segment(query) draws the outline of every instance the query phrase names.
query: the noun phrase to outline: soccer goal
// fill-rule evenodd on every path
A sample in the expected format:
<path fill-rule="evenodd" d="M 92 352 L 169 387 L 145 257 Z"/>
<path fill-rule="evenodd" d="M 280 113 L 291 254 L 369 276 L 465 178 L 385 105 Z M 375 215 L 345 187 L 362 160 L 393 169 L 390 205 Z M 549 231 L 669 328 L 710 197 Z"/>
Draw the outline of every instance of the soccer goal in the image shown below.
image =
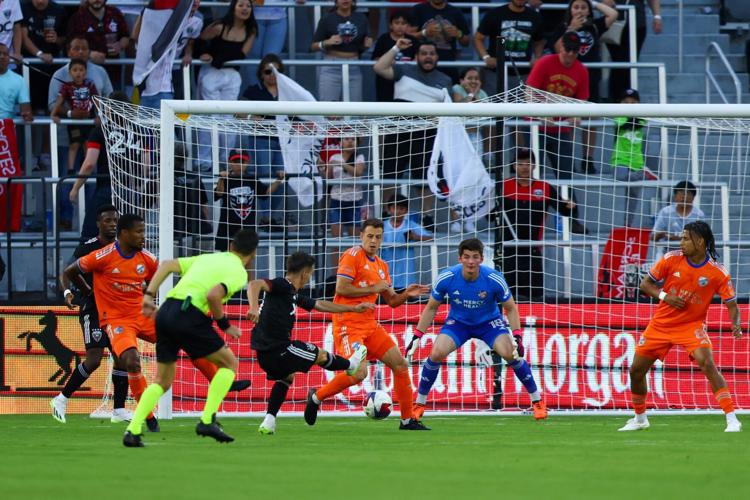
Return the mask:
<path fill-rule="evenodd" d="M 141 213 L 147 220 L 147 248 L 162 260 L 225 248 L 227 238 L 237 226 L 256 226 L 262 239 L 252 274 L 254 278 L 283 276 L 285 257 L 300 249 L 316 257 L 316 272 L 305 294 L 330 299 L 334 292 L 338 255 L 358 243 L 357 226 L 368 216 L 386 220 L 381 256 L 389 263 L 394 288 L 433 281 L 440 270 L 457 262 L 457 243 L 472 236 L 485 244 L 485 264 L 503 270 L 518 304 L 527 359 L 551 411 L 623 411 L 629 407 L 628 367 L 640 335 L 656 306 L 638 293 L 640 278 L 663 252 L 677 247 L 674 210 L 662 212 L 665 206 L 707 220 L 715 233 L 720 259 L 731 272 L 741 303 L 750 289 L 750 213 L 746 186 L 750 148 L 750 106 L 637 104 L 596 105 L 522 86 L 480 102 L 467 104 L 278 102 L 164 101 L 159 111 L 97 97 L 97 104 L 107 138 L 115 203 L 121 211 Z M 462 412 L 523 411 L 531 404 L 519 381 L 480 341 L 471 341 L 449 356 L 430 395 L 427 411 Z M 719 411 L 706 380 L 684 352 L 676 348 L 649 374 L 649 407 L 655 410 Z M 746 340 L 734 341 L 723 304 L 711 304 L 707 325 L 717 361 L 739 408 L 750 408 L 750 349 Z M 226 342 L 240 358 L 239 379 L 252 379 L 252 388 L 228 396 L 221 411 L 231 414 L 263 413 L 271 384 L 257 365 L 250 343 L 252 325 L 244 317 L 248 302 L 244 295 L 231 301 L 228 313 L 243 330 L 243 338 Z M 162 416 L 191 414 L 201 410 L 208 383 L 186 360 L 180 360 L 172 393 L 159 406 Z M 391 371 L 373 362 L 367 380 L 323 404 L 323 413 L 360 412 L 363 398 L 372 389 L 392 390 Z M 395 309 L 378 305 L 379 320 L 401 348 L 408 342 L 424 303 L 411 302 Z M 298 310 L 295 337 L 334 350 L 329 316 Z M 308 374 L 297 374 L 282 413 L 302 411 L 308 388 L 323 385 L 333 374 L 314 367 Z M 445 317 L 444 305 L 412 361 L 412 380 L 417 383 L 420 368 Z M 750 315 L 746 300 L 741 305 L 745 326 Z"/>

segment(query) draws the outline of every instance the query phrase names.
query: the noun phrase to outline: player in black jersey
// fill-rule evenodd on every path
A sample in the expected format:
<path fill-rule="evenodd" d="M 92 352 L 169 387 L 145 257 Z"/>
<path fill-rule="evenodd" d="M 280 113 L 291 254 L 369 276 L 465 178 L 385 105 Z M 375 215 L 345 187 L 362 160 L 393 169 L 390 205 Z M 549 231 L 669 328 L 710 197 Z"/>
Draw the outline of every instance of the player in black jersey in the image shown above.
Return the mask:
<path fill-rule="evenodd" d="M 98 313 L 93 294 L 85 296 L 78 291 L 74 293 L 70 290 L 71 282 L 63 272 L 60 277 L 60 282 L 64 290 L 65 303 L 70 310 L 79 307 L 79 320 L 83 333 L 86 352 L 86 358 L 74 370 L 60 394 L 51 400 L 52 415 L 57 420 L 65 424 L 65 414 L 68 400 L 100 365 L 104 348 L 110 349 L 109 336 L 99 327 Z M 109 244 L 115 239 L 117 222 L 119 217 L 116 207 L 109 204 L 100 206 L 97 210 L 96 221 L 99 235 L 78 245 L 74 251 L 72 261 L 84 256 Z M 116 360 L 112 371 L 113 397 L 113 405 L 112 422 L 130 421 L 130 412 L 124 407 L 128 389 L 128 379 L 127 372 Z M 84 278 L 90 285 L 93 277 L 87 273 Z"/>
<path fill-rule="evenodd" d="M 350 375 L 356 372 L 359 366 L 366 358 L 367 350 L 364 345 L 357 344 L 353 354 L 349 359 L 329 353 L 313 344 L 292 339 L 291 335 L 296 318 L 296 306 L 309 310 L 337 313 L 344 312 L 362 312 L 375 308 L 373 303 L 361 303 L 354 306 L 313 299 L 298 295 L 298 291 L 307 285 L 314 271 L 315 261 L 313 257 L 303 252 L 295 252 L 287 260 L 285 277 L 271 280 L 253 280 L 248 287 L 249 305 L 248 318 L 256 324 L 252 332 L 251 347 L 256 351 L 259 365 L 267 374 L 267 379 L 275 381 L 270 394 L 265 418 L 259 428 L 260 434 L 274 434 L 276 426 L 276 416 L 294 379 L 294 372 L 306 373 L 315 364 L 327 370 L 345 370 Z M 262 306 L 258 307 L 260 291 L 265 293 Z"/>

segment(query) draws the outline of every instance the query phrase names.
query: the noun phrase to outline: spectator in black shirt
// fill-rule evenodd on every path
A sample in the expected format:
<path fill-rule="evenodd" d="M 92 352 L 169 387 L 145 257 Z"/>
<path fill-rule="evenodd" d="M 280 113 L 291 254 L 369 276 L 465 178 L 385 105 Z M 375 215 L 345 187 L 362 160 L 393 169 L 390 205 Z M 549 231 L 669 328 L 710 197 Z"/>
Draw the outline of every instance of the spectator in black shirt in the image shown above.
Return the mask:
<path fill-rule="evenodd" d="M 469 46 L 469 27 L 463 14 L 458 8 L 448 4 L 446 0 L 430 0 L 413 7 L 412 20 L 417 28 L 414 34 L 418 40 L 428 40 L 436 45 L 439 61 L 456 61 L 458 50 L 458 45 Z M 457 68 L 442 67 L 441 71 L 450 76 L 455 83 L 458 79 L 458 73 Z"/>
<path fill-rule="evenodd" d="M 514 166 L 516 176 L 505 180 L 499 202 L 504 215 L 503 241 L 527 240 L 542 240 L 547 211 L 552 208 L 562 215 L 571 216 L 575 207 L 575 202 L 561 199 L 556 189 L 546 182 L 532 178 L 532 155 L 528 149 L 522 148 L 517 150 L 517 158 Z M 529 246 L 504 246 L 503 251 L 503 274 L 517 301 L 542 301 L 544 297 L 544 277 L 542 247 Z"/>
<path fill-rule="evenodd" d="M 416 38 L 406 33 L 410 25 L 408 10 L 394 10 L 390 15 L 389 22 L 389 32 L 384 34 L 379 37 L 374 47 L 372 55 L 372 59 L 376 61 L 395 45 L 400 38 L 406 38 L 412 41 L 412 45 L 404 49 L 399 51 L 395 58 L 396 62 L 412 61 L 415 57 Z M 394 81 L 386 79 L 376 74 L 375 84 L 376 98 L 377 102 L 390 102 L 394 100 Z"/>
<path fill-rule="evenodd" d="M 66 17 L 62 6 L 50 0 L 32 0 L 21 5 L 23 16 L 21 23 L 22 37 L 22 43 L 25 53 L 30 56 L 41 58 L 46 65 L 43 69 L 47 73 L 53 73 L 59 66 L 52 66 L 53 58 L 60 57 L 65 41 L 64 37 L 66 22 Z M 48 91 L 51 78 L 47 75 L 32 70 L 30 74 L 30 88 L 32 111 L 46 110 Z"/>
<path fill-rule="evenodd" d="M 257 353 L 258 364 L 267 374 L 267 379 L 275 381 L 269 397 L 267 413 L 259 428 L 261 434 L 275 434 L 276 417 L 297 372 L 307 373 L 314 364 L 332 371 L 345 370 L 350 375 L 356 372 L 361 362 L 366 359 L 367 348 L 358 343 L 349 359 L 328 352 L 311 343 L 291 339 L 296 318 L 295 314 L 297 305 L 308 311 L 314 310 L 333 313 L 352 312 L 363 312 L 374 309 L 374 303 L 362 303 L 355 305 L 337 304 L 323 300 L 315 300 L 299 294 L 299 290 L 307 285 L 314 271 L 315 261 L 313 257 L 303 252 L 296 252 L 287 259 L 285 278 L 255 280 L 250 283 L 248 289 L 249 307 L 248 318 L 256 324 L 252 333 L 251 346 Z M 259 294 L 264 291 L 263 306 L 259 306 Z"/>

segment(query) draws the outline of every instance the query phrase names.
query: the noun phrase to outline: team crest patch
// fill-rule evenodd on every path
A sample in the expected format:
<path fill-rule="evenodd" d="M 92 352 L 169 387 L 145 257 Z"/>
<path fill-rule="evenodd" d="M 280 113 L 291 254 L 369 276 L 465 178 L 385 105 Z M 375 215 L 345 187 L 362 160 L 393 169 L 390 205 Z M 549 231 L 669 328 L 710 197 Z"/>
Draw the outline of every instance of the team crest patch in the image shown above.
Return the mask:
<path fill-rule="evenodd" d="M 136 272 L 139 274 L 143 274 L 145 271 L 145 266 L 142 264 L 138 264 L 136 267 Z"/>
<path fill-rule="evenodd" d="M 92 336 L 95 342 L 99 342 L 100 341 L 102 337 L 102 333 L 101 329 L 94 329 L 92 332 Z"/>
<path fill-rule="evenodd" d="M 481 291 L 478 293 L 478 297 L 481 299 L 483 299 L 487 297 L 487 292 L 485 291 Z"/>
<path fill-rule="evenodd" d="M 385 274 L 383 270 L 379 270 L 378 273 L 381 279 L 385 279 Z"/>
<path fill-rule="evenodd" d="M 700 278 L 699 276 L 698 282 L 699 286 L 704 287 L 708 284 L 709 280 L 707 277 L 701 276 Z"/>
<path fill-rule="evenodd" d="M 643 336 L 641 336 L 638 342 L 639 347 L 640 346 L 643 346 L 645 344 L 646 340 L 647 339 Z"/>
<path fill-rule="evenodd" d="M 124 330 L 125 329 L 121 326 L 119 326 L 114 328 L 114 334 L 119 334 L 123 332 Z"/>

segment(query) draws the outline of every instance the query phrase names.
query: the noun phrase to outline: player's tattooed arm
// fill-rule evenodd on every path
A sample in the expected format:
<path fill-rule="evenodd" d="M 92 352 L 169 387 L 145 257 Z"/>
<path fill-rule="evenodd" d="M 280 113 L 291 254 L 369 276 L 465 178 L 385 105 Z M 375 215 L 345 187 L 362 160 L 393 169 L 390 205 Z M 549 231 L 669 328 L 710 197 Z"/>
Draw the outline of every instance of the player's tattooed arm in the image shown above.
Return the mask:
<path fill-rule="evenodd" d="M 248 286 L 248 297 L 249 307 L 247 315 L 247 319 L 254 323 L 258 323 L 260 311 L 259 302 L 259 297 L 261 292 L 267 292 L 271 290 L 271 287 L 265 279 L 252 280 Z"/>

